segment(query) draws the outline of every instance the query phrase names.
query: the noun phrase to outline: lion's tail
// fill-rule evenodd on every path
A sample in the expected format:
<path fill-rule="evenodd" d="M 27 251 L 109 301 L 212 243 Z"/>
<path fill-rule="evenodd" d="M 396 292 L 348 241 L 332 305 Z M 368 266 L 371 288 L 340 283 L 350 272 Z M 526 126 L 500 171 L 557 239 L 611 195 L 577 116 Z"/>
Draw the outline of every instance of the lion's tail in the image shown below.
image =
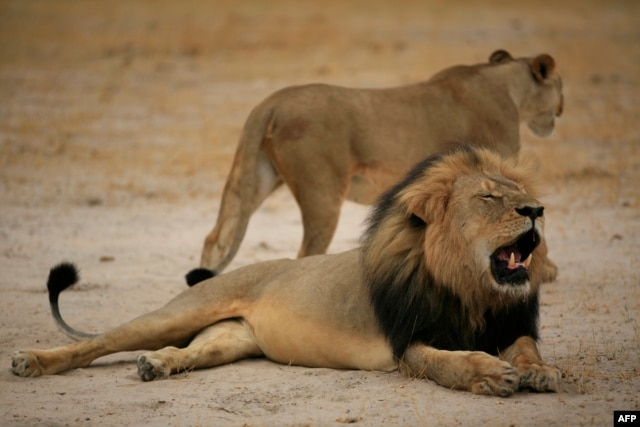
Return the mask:
<path fill-rule="evenodd" d="M 78 271 L 74 264 L 68 263 L 61 263 L 51 268 L 47 282 L 51 312 L 58 326 L 65 334 L 71 338 L 79 341 L 93 338 L 98 335 L 77 331 L 66 323 L 62 317 L 59 309 L 58 300 L 60 293 L 69 287 L 75 284 L 79 279 Z"/>
<path fill-rule="evenodd" d="M 187 285 L 191 286 L 219 273 L 232 261 L 237 252 L 244 237 L 251 215 L 260 205 L 282 182 L 280 176 L 263 147 L 274 125 L 275 108 L 267 101 L 256 107 L 251 113 L 244 127 L 231 169 L 224 189 L 219 212 L 215 226 L 205 239 L 201 257 L 200 267 L 186 274 Z"/>

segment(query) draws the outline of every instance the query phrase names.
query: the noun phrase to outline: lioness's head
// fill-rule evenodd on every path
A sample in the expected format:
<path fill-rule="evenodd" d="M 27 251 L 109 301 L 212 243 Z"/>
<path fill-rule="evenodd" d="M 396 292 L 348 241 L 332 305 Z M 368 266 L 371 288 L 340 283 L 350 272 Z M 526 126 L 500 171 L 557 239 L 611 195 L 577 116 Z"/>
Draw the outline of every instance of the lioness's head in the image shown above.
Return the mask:
<path fill-rule="evenodd" d="M 505 50 L 496 50 L 489 58 L 490 63 L 504 68 L 513 81 L 510 85 L 510 89 L 514 98 L 519 107 L 520 114 L 532 132 L 538 136 L 545 137 L 551 134 L 555 125 L 555 117 L 560 116 L 563 110 L 562 79 L 556 71 L 556 64 L 554 58 L 547 54 L 541 54 L 534 57 L 514 58 Z"/>
<path fill-rule="evenodd" d="M 540 271 L 543 254 L 539 253 L 543 237 L 544 207 L 533 195 L 531 168 L 515 158 L 507 160 L 488 150 L 463 147 L 451 153 L 430 158 L 416 166 L 404 181 L 395 186 L 383 197 L 370 218 L 370 224 L 363 243 L 363 259 L 366 274 L 375 281 L 384 276 L 399 286 L 404 282 L 413 280 L 446 289 L 455 295 L 468 307 L 493 307 L 537 293 L 540 282 Z"/>

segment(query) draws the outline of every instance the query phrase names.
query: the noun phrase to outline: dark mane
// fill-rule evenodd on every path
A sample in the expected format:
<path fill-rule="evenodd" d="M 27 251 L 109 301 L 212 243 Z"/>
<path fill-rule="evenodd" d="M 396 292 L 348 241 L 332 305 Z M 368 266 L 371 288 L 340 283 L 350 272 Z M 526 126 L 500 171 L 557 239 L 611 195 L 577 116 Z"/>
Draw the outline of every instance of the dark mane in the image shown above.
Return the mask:
<path fill-rule="evenodd" d="M 440 164 L 450 153 L 458 153 L 472 168 L 478 168 L 481 161 L 474 148 L 459 147 L 451 152 L 430 157 L 417 164 L 404 179 L 381 196 L 367 220 L 367 228 L 362 241 L 362 263 L 366 281 L 370 289 L 370 297 L 379 325 L 391 344 L 395 358 L 400 359 L 411 344 L 418 342 L 445 350 L 477 350 L 496 355 L 523 335 L 538 339 L 538 296 L 535 291 L 529 298 L 499 309 L 484 309 L 480 312 L 481 322 L 474 322 L 468 308 L 447 283 L 438 283 L 425 266 L 430 262 L 426 257 L 424 246 L 426 230 L 430 225 L 412 213 L 402 204 L 400 195 L 410 186 L 420 185 L 429 171 Z M 469 278 L 468 287 L 476 286 L 473 278 Z"/>
<path fill-rule="evenodd" d="M 362 238 L 362 243 L 366 242 L 368 236 L 374 233 L 381 223 L 383 218 L 389 215 L 390 210 L 397 204 L 396 195 L 403 189 L 412 184 L 424 175 L 425 172 L 435 163 L 441 159 L 441 155 L 435 155 L 426 158 L 415 165 L 403 178 L 403 179 L 390 188 L 379 197 L 376 203 L 372 208 L 366 221 L 367 225 L 367 229 Z M 425 226 L 424 222 L 413 215 L 410 219 L 413 225 L 420 226 Z"/>

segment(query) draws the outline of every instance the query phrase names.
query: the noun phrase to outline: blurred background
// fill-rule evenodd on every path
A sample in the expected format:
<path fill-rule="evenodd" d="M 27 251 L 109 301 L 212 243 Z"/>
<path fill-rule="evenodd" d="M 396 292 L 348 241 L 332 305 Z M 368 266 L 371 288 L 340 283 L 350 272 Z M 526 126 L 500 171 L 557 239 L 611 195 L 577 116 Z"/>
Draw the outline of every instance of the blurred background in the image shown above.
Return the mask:
<path fill-rule="evenodd" d="M 545 173 L 554 180 L 587 180 L 591 189 L 583 196 L 609 202 L 624 198 L 637 203 L 620 185 L 639 176 L 640 46 L 640 4 L 633 1 L 570 1 L 542 2 L 493 0 L 489 3 L 412 0 L 388 1 L 208 1 L 201 0 L 169 1 L 3 0 L 0 4 L 0 156 L 2 196 L 9 203 L 66 198 L 85 198 L 117 203 L 129 197 L 216 197 L 229 169 L 241 126 L 252 107 L 270 93 L 286 85 L 320 82 L 359 87 L 384 87 L 419 81 L 450 65 L 484 62 L 495 48 L 505 48 L 515 56 L 531 56 L 545 51 L 555 58 L 565 83 L 565 112 L 552 139 L 537 139 L 523 128 L 524 147 L 545 160 Z"/>

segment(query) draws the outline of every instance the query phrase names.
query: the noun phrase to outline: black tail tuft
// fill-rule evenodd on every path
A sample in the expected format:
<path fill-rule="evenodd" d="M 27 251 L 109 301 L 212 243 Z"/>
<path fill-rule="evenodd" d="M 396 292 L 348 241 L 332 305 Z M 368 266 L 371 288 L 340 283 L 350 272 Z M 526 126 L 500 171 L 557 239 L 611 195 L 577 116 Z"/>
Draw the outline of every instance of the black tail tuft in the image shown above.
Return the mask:
<path fill-rule="evenodd" d="M 205 268 L 197 268 L 190 271 L 185 277 L 187 283 L 190 287 L 195 285 L 203 281 L 216 276 L 216 272 Z"/>
<path fill-rule="evenodd" d="M 51 302 L 57 301 L 60 293 L 70 286 L 74 285 L 79 279 L 78 271 L 74 264 L 65 262 L 63 262 L 53 267 L 50 271 L 47 283 L 48 290 L 50 303 Z"/>

